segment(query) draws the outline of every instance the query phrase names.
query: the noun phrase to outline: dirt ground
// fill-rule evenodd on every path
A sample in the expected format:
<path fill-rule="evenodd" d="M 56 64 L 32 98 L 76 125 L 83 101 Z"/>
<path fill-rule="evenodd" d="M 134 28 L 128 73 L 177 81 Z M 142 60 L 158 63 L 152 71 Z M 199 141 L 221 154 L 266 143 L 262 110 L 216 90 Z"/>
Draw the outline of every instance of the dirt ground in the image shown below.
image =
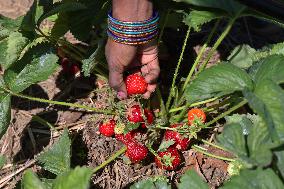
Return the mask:
<path fill-rule="evenodd" d="M 0 0 L 0 14 L 13 18 L 15 18 L 19 16 L 24 15 L 27 10 L 28 10 L 31 5 L 33 1 L 34 0 Z"/>

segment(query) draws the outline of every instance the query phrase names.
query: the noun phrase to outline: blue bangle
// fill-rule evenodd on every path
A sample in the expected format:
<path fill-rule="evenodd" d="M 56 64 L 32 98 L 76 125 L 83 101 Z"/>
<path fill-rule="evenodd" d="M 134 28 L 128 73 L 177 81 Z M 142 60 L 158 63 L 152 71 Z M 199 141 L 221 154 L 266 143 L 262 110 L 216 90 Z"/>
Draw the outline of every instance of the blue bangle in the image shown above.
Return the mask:
<path fill-rule="evenodd" d="M 108 28 L 107 33 L 110 38 L 119 43 L 134 45 L 144 44 L 149 42 L 156 38 L 158 34 L 158 23 L 159 17 L 158 12 L 154 12 L 151 18 L 147 19 L 148 20 L 133 22 L 123 21 L 113 18 L 111 12 L 109 12 L 108 15 Z"/>
<path fill-rule="evenodd" d="M 158 21 L 159 20 L 159 16 L 157 11 L 156 10 L 153 14 L 153 15 L 150 19 L 143 21 L 131 22 L 127 21 L 123 21 L 116 19 L 112 17 L 112 12 L 109 12 L 108 15 L 108 19 L 112 22 L 118 25 L 127 26 L 145 26 L 150 25 Z"/>
<path fill-rule="evenodd" d="M 129 38 L 119 37 L 114 34 L 110 31 L 108 30 L 107 32 L 109 36 L 110 36 L 114 39 L 124 41 L 126 41 L 133 42 L 131 41 L 135 42 L 139 42 L 151 39 L 157 36 L 158 32 L 159 31 L 157 31 L 150 35 L 146 37 L 140 38 Z"/>
<path fill-rule="evenodd" d="M 123 30 L 116 28 L 112 27 L 114 26 L 109 26 L 109 30 L 112 30 L 119 33 L 126 34 L 140 34 L 152 32 L 158 29 L 158 27 L 156 26 L 152 28 L 144 30 L 136 31 L 138 30 Z"/>

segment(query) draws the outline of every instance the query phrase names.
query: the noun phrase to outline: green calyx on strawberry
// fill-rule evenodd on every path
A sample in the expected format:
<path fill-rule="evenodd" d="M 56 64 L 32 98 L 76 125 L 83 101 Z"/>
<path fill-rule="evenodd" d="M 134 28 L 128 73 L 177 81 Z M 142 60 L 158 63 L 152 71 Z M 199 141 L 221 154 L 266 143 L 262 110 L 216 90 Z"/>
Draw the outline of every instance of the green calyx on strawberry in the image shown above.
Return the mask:
<path fill-rule="evenodd" d="M 124 133 L 125 125 L 126 124 L 124 124 L 120 122 L 121 123 L 117 123 L 114 129 L 115 134 L 123 134 Z"/>
<path fill-rule="evenodd" d="M 127 91 L 127 93 L 129 96 L 139 94 L 144 94 L 147 90 L 148 85 L 145 80 L 144 77 L 136 73 L 130 75 L 128 75 L 125 80 L 126 87 Z"/>
<path fill-rule="evenodd" d="M 158 157 L 155 157 L 155 162 L 158 167 L 167 170 L 175 170 L 181 163 L 181 157 L 178 150 L 177 149 L 173 147 L 169 147 L 166 151 L 158 153 Z"/>
<path fill-rule="evenodd" d="M 113 136 L 115 134 L 114 129 L 115 128 L 116 124 L 115 120 L 111 119 L 110 121 L 105 123 L 101 123 L 99 126 L 99 132 L 103 135 L 109 137 Z"/>
<path fill-rule="evenodd" d="M 130 159 L 132 163 L 137 163 L 141 161 L 146 158 L 148 153 L 148 149 L 143 145 L 134 140 L 131 140 L 126 144 L 127 146 L 126 156 Z"/>
<path fill-rule="evenodd" d="M 187 149 L 190 142 L 189 138 L 186 138 L 182 136 L 179 132 L 170 130 L 167 130 L 165 133 L 164 137 L 166 141 L 171 140 L 175 141 L 174 147 L 178 148 L 178 149 L 183 151 Z M 181 124 L 175 124 L 170 126 L 172 127 L 170 128 L 177 128 L 183 125 Z"/>

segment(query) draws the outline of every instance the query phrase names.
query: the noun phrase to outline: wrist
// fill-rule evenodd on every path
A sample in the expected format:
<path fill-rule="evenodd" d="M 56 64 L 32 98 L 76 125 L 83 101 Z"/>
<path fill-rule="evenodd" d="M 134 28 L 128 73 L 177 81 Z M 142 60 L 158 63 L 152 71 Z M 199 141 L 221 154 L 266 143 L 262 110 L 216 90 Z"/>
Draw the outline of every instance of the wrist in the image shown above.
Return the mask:
<path fill-rule="evenodd" d="M 124 21 L 141 21 L 149 19 L 153 14 L 153 3 L 149 0 L 113 0 L 112 7 L 112 14 L 114 18 Z"/>

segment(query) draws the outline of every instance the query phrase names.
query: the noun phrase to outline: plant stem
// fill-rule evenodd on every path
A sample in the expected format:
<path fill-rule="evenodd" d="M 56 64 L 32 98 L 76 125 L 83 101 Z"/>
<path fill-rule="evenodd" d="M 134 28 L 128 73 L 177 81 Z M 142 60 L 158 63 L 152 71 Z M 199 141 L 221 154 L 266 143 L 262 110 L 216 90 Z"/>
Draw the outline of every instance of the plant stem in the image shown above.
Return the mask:
<path fill-rule="evenodd" d="M 47 121 L 36 115 L 33 115 L 32 120 L 37 122 L 43 125 L 48 127 L 52 130 L 57 130 L 52 124 Z"/>
<path fill-rule="evenodd" d="M 222 147 L 207 141 L 203 139 L 199 140 L 204 143 L 214 147 L 220 149 L 224 151 L 227 151 Z"/>
<path fill-rule="evenodd" d="M 199 102 L 191 104 L 189 107 L 192 107 L 200 105 L 207 103 L 212 102 L 218 99 L 219 98 L 215 97 L 213 98 Z M 181 106 L 183 107 L 174 108 L 169 110 L 169 114 L 170 113 L 178 111 L 182 110 L 187 106 Z"/>
<path fill-rule="evenodd" d="M 186 113 L 190 106 L 190 104 L 186 104 L 184 107 L 184 108 L 178 117 L 177 120 L 179 122 L 183 119 Z"/>
<path fill-rule="evenodd" d="M 157 86 L 156 92 L 157 90 L 157 95 L 160 101 L 161 111 L 162 117 L 166 118 L 167 120 L 167 112 L 164 100 L 163 100 L 159 86 Z M 159 47 L 164 31 L 165 26 L 168 20 L 168 18 L 170 10 L 169 9 L 166 13 L 165 20 L 162 26 L 159 36 L 157 44 L 158 48 Z"/>
<path fill-rule="evenodd" d="M 113 161 L 118 157 L 124 153 L 125 153 L 125 152 L 127 149 L 127 147 L 125 146 L 122 148 L 114 154 L 108 159 L 98 166 L 93 170 L 93 174 L 95 173 L 106 166 Z"/>
<path fill-rule="evenodd" d="M 231 19 L 230 20 L 227 26 L 223 32 L 217 40 L 210 51 L 204 63 L 201 67 L 198 72 L 199 73 L 205 69 L 207 65 L 213 54 L 219 46 L 224 39 L 229 33 L 232 27 L 236 20 L 240 15 L 241 13 L 244 9 L 242 9 Z"/>
<path fill-rule="evenodd" d="M 79 104 L 70 103 L 57 101 L 43 99 L 35 97 L 28 96 L 16 93 L 13 92 L 7 89 L 1 88 L 3 89 L 7 92 L 14 96 L 15 96 L 26 99 L 39 102 L 51 104 L 66 106 L 70 107 L 79 108 L 80 108 L 91 111 L 98 113 L 100 113 L 110 115 L 116 115 L 116 113 L 112 111 L 108 110 L 102 110 L 100 109 L 87 106 L 86 106 Z"/>
<path fill-rule="evenodd" d="M 165 130 L 177 131 L 177 129 L 176 128 L 166 127 L 160 126 L 155 127 L 157 128 Z"/>
<path fill-rule="evenodd" d="M 165 15 L 165 19 L 161 28 L 158 40 L 158 47 L 160 43 L 163 35 L 165 26 L 168 20 L 169 15 L 170 11 L 170 9 L 168 9 Z"/>
<path fill-rule="evenodd" d="M 167 116 L 167 112 L 164 101 L 162 97 L 161 92 L 159 86 L 157 86 L 157 90 L 156 88 L 158 99 L 159 97 L 161 107 L 161 111 L 162 117 L 166 118 L 164 119 L 168 119 Z"/>
<path fill-rule="evenodd" d="M 156 157 L 158 157 L 158 155 L 154 149 L 149 145 L 147 145 L 148 150 Z"/>
<path fill-rule="evenodd" d="M 205 128 L 207 128 L 212 124 L 216 122 L 224 117 L 228 115 L 234 111 L 245 105 L 247 102 L 247 100 L 244 100 L 242 101 L 225 112 L 224 112 L 209 122 L 205 124 Z"/>
<path fill-rule="evenodd" d="M 224 157 L 212 154 L 200 149 L 200 147 L 196 145 L 195 145 L 193 146 L 192 147 L 192 148 L 199 152 L 208 156 L 211 157 L 222 160 L 226 161 L 230 161 L 231 162 L 236 161 L 233 159 Z"/>
<path fill-rule="evenodd" d="M 191 28 L 192 27 L 189 27 L 186 34 L 182 48 L 181 54 L 180 54 L 179 58 L 175 71 L 174 76 L 171 87 L 169 97 L 168 95 L 168 99 L 166 105 L 166 109 L 168 110 L 173 96 L 175 84 L 176 82 L 176 80 L 180 66 L 181 63 L 183 59 L 183 55 L 186 47 L 190 32 Z"/>
<path fill-rule="evenodd" d="M 208 37 L 207 38 L 206 42 L 205 42 L 200 51 L 198 54 L 197 58 L 196 58 L 192 67 L 188 75 L 182 88 L 182 89 L 181 93 L 182 92 L 186 89 L 185 88 L 189 82 L 196 68 L 196 66 L 197 66 L 205 51 L 213 36 L 213 35 L 215 32 L 220 22 L 220 20 L 217 20 L 217 21 L 211 31 Z"/>

